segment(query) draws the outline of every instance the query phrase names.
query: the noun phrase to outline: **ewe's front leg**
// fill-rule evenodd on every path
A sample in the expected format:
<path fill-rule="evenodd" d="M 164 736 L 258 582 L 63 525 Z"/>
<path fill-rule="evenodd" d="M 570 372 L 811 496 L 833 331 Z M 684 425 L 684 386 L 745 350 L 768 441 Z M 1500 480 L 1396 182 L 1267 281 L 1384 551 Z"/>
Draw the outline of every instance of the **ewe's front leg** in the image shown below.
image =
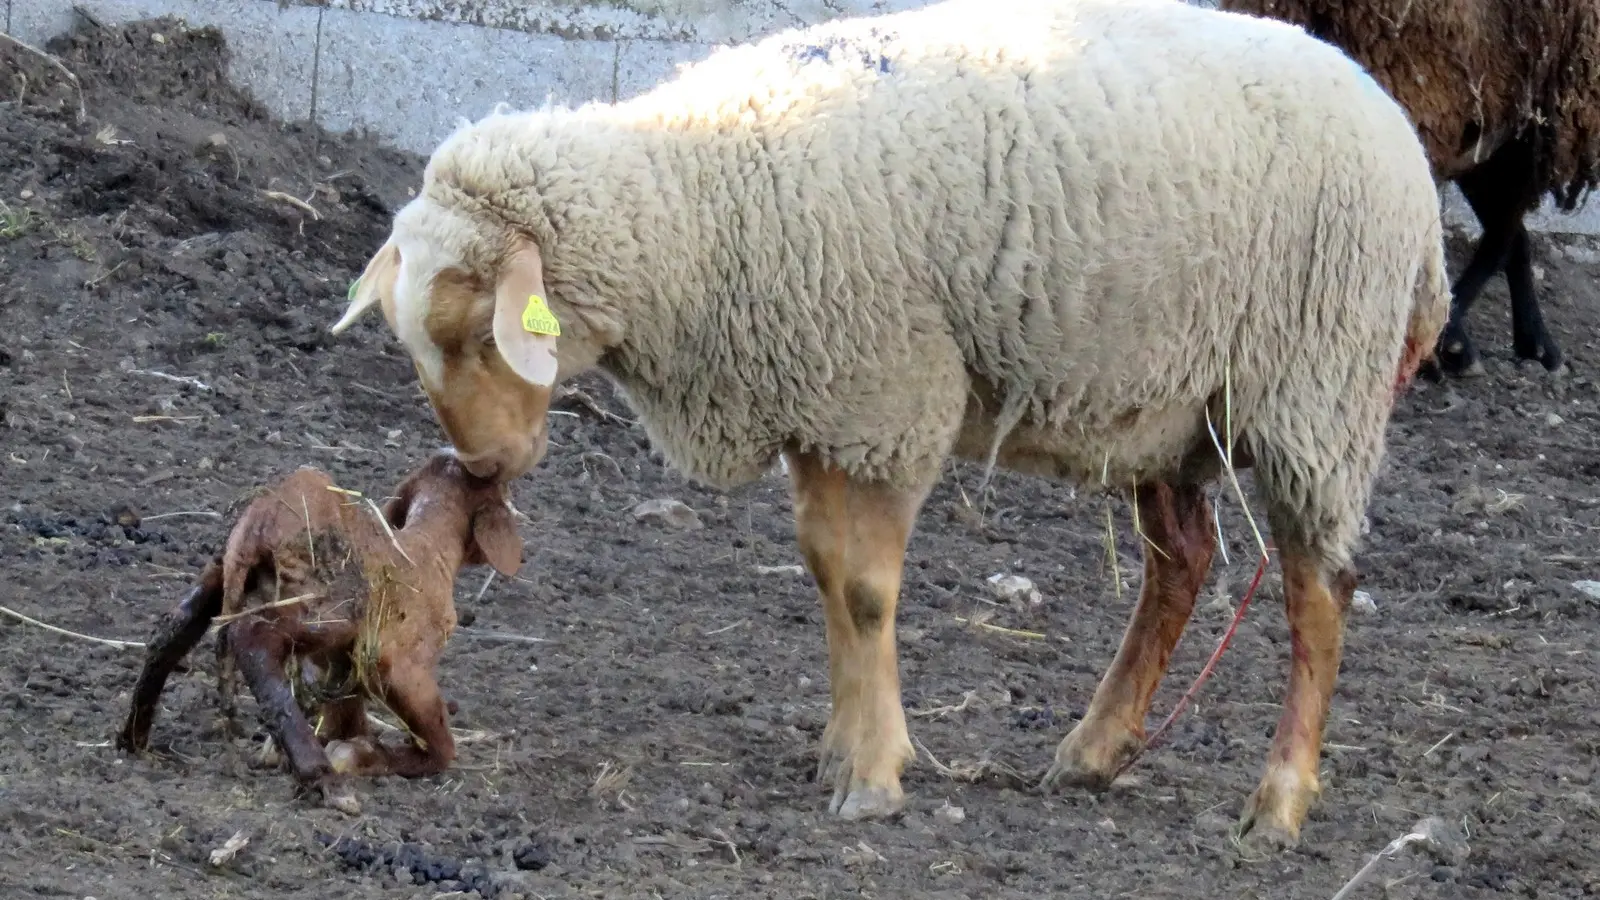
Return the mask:
<path fill-rule="evenodd" d="M 1044 778 L 1044 789 L 1076 784 L 1099 791 L 1108 787 L 1120 766 L 1144 745 L 1144 722 L 1153 694 L 1165 674 L 1172 653 L 1190 617 L 1197 596 L 1209 570 L 1216 542 L 1212 514 L 1203 492 L 1198 486 L 1157 484 L 1138 490 L 1135 500 L 1147 543 L 1142 549 L 1145 565 L 1140 597 L 1115 658 L 1102 679 L 1083 718 L 1059 745 L 1055 761 Z"/>
<path fill-rule="evenodd" d="M 824 609 L 830 661 L 831 716 L 823 737 L 818 780 L 832 780 L 835 789 L 829 811 L 849 819 L 891 815 L 904 805 L 899 776 L 906 761 L 913 757 L 900 695 L 894 622 L 906 545 L 928 488 L 906 491 L 857 482 L 808 454 L 787 455 L 794 487 L 794 505 L 798 544 L 819 590 Z"/>

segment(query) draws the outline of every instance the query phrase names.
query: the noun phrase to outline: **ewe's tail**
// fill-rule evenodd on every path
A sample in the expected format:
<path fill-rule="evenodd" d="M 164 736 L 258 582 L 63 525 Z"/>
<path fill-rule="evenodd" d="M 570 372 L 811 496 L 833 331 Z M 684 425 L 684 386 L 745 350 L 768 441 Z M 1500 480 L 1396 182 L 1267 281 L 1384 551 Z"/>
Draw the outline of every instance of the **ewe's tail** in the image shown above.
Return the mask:
<path fill-rule="evenodd" d="M 1421 267 L 1415 287 L 1412 308 L 1406 333 L 1404 350 L 1396 376 L 1394 390 L 1397 395 L 1414 377 L 1423 364 L 1433 359 L 1438 340 L 1450 314 L 1451 294 L 1445 264 L 1441 227 L 1436 220 L 1429 232 Z"/>
<path fill-rule="evenodd" d="M 117 745 L 122 751 L 133 752 L 145 749 L 157 702 L 167 679 L 183 658 L 203 637 L 223 605 L 223 567 L 220 555 L 205 567 L 193 588 L 179 605 L 160 620 L 147 647 L 144 666 L 135 685 L 128 715 L 117 739 Z"/>

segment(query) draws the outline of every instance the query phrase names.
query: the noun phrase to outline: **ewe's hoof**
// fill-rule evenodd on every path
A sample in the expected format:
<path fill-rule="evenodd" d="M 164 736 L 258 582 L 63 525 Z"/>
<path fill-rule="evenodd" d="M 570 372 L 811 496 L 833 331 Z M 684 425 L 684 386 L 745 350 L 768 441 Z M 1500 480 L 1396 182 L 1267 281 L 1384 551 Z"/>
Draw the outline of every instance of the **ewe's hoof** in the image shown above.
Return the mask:
<path fill-rule="evenodd" d="M 841 792 L 836 792 L 830 807 L 831 812 L 843 819 L 851 821 L 892 816 L 904 807 L 904 793 L 897 784 L 891 788 L 859 785 L 850 789 L 848 793 L 841 796 Z"/>
<path fill-rule="evenodd" d="M 1039 786 L 1042 791 L 1078 788 L 1100 793 L 1109 789 L 1121 767 L 1141 751 L 1144 740 L 1129 729 L 1111 724 L 1097 725 L 1087 719 L 1077 725 L 1058 746 L 1056 757 Z"/>
<path fill-rule="evenodd" d="M 1246 802 L 1240 818 L 1236 835 L 1242 847 L 1249 851 L 1269 854 L 1295 847 L 1298 843 L 1302 823 L 1310 806 L 1321 790 L 1314 782 L 1308 785 L 1297 783 L 1289 774 L 1280 775 L 1270 772 Z"/>
<path fill-rule="evenodd" d="M 1261 855 L 1272 855 L 1295 847 L 1298 843 L 1298 832 L 1290 830 L 1281 824 L 1258 821 L 1247 817 L 1241 819 L 1237 835 L 1241 847 L 1252 854 Z"/>

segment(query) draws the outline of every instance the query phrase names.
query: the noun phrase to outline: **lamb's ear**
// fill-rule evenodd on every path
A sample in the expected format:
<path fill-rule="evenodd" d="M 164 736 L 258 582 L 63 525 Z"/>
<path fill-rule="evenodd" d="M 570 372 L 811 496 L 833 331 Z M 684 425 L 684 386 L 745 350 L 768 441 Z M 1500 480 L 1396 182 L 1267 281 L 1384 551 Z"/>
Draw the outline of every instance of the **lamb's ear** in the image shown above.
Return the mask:
<path fill-rule="evenodd" d="M 515 575 L 521 567 L 523 543 L 509 508 L 503 501 L 490 505 L 478 511 L 473 520 L 472 527 L 473 546 L 467 557 L 469 563 L 487 563 L 502 575 L 509 578 Z"/>
<path fill-rule="evenodd" d="M 381 508 L 381 513 L 392 529 L 398 530 L 405 527 L 409 516 L 410 507 L 416 493 L 416 483 L 413 478 L 409 478 L 397 488 L 396 496 L 385 501 Z"/>
<path fill-rule="evenodd" d="M 386 298 L 392 298 L 400 260 L 399 248 L 391 242 L 386 242 L 370 259 L 363 272 L 351 286 L 349 292 L 349 304 L 343 316 L 330 329 L 333 334 L 342 333 L 369 309 Z"/>
<path fill-rule="evenodd" d="M 517 375 L 531 384 L 547 388 L 554 384 L 557 373 L 557 343 L 561 327 L 545 301 L 541 257 L 536 245 L 522 240 L 502 268 L 497 285 L 493 328 L 495 343 L 502 358 Z"/>

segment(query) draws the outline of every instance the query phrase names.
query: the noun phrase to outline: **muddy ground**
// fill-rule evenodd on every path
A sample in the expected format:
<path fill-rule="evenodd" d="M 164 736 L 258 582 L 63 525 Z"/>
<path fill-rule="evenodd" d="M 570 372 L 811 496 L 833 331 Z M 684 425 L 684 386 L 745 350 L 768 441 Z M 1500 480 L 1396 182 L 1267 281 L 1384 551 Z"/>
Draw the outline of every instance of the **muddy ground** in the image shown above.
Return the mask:
<path fill-rule="evenodd" d="M 1600 605 L 1572 585 L 1600 577 L 1599 252 L 1541 240 L 1544 305 L 1573 370 L 1558 380 L 1510 364 L 1504 283 L 1493 284 L 1473 323 L 1489 368 L 1482 379 L 1418 387 L 1401 402 L 1360 565 L 1377 611 L 1353 617 L 1323 765 L 1325 792 L 1297 850 L 1262 860 L 1240 853 L 1227 830 L 1259 773 L 1285 678 L 1288 648 L 1274 572 L 1195 710 L 1108 796 L 1039 795 L 1034 786 L 1115 649 L 1137 585 L 1137 550 L 1126 505 L 1114 505 L 1120 597 L 1105 557 L 1107 501 L 1092 493 L 1001 474 L 980 522 L 966 506 L 978 473 L 958 466 L 929 503 L 910 552 L 901 618 L 905 696 L 924 755 L 907 770 L 908 811 L 894 822 L 836 823 L 812 769 L 828 706 L 821 613 L 806 576 L 758 569 L 796 565 L 785 485 L 776 478 L 720 496 L 665 470 L 602 380 L 584 379 L 601 412 L 571 401 L 558 410 L 548 463 L 515 487 L 529 560 L 515 581 L 466 572 L 457 591 L 470 629 L 539 639 L 536 643 L 458 636 L 446 653 L 443 677 L 473 738 L 448 776 L 361 783 L 364 815 L 356 820 L 294 800 L 288 775 L 255 764 L 263 737 L 246 694 L 241 709 L 253 736 L 229 740 L 215 727 L 209 638 L 189 674 L 174 677 L 153 734 L 157 756 L 125 760 L 110 746 L 141 656 L 0 617 L 0 892 L 7 896 L 241 898 L 421 896 L 466 888 L 501 897 L 1330 897 L 1370 854 L 1430 813 L 1468 829 L 1472 855 L 1460 867 L 1393 861 L 1358 897 L 1577 897 L 1600 892 L 1600 813 L 1593 782 L 1600 739 Z M 336 342 L 327 335 L 351 280 L 420 176 L 421 161 L 359 140 L 276 124 L 226 79 L 218 36 L 154 21 L 121 32 L 90 31 L 52 46 L 83 81 L 83 98 L 36 60 L 7 55 L 0 111 L 0 605 L 77 633 L 138 641 L 225 535 L 216 515 L 257 484 L 313 462 L 348 486 L 380 495 L 441 438 L 402 354 L 375 315 Z M 1249 533 L 1232 498 L 1223 500 L 1227 549 L 1154 708 L 1163 717 L 1208 656 L 1253 568 Z M 633 519 L 636 503 L 670 496 L 696 509 L 702 528 L 683 530 Z M 1042 604 L 996 602 L 985 580 L 1000 571 L 1033 579 Z M 213 868 L 207 855 L 239 831 L 250 841 L 230 862 Z M 973 628 L 972 619 L 1041 637 Z"/>

